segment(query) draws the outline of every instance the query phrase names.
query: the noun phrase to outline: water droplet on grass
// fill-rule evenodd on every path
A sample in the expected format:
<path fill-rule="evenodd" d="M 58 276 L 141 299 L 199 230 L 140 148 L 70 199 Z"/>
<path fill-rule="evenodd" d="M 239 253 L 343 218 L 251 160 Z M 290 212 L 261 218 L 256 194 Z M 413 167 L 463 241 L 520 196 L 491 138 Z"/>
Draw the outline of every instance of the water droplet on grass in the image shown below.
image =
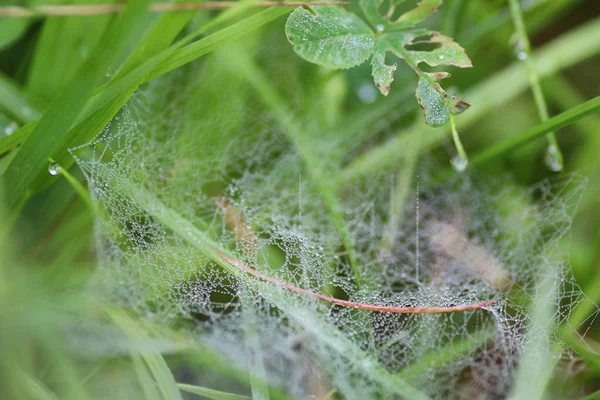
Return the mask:
<path fill-rule="evenodd" d="M 463 172 L 467 168 L 469 164 L 468 160 L 463 157 L 459 155 L 457 155 L 452 158 L 451 163 L 454 169 L 459 172 Z"/>
<path fill-rule="evenodd" d="M 511 39 L 510 44 L 513 48 L 514 53 L 519 60 L 525 60 L 529 57 L 526 51 L 525 44 L 521 38 L 515 33 Z"/>
<path fill-rule="evenodd" d="M 376 30 L 379 32 L 383 32 L 385 28 L 384 25 L 380 24 L 376 26 Z"/>
<path fill-rule="evenodd" d="M 59 174 L 61 166 L 57 163 L 51 163 L 48 168 L 50 175 L 55 176 Z"/>
<path fill-rule="evenodd" d="M 561 157 L 556 146 L 554 145 L 549 145 L 546 152 L 545 161 L 549 168 L 553 171 L 559 171 L 563 169 L 563 165 L 562 162 Z"/>
<path fill-rule="evenodd" d="M 18 128 L 18 124 L 16 122 L 12 122 L 10 123 L 4 127 L 4 136 L 8 136 L 14 133 Z"/>

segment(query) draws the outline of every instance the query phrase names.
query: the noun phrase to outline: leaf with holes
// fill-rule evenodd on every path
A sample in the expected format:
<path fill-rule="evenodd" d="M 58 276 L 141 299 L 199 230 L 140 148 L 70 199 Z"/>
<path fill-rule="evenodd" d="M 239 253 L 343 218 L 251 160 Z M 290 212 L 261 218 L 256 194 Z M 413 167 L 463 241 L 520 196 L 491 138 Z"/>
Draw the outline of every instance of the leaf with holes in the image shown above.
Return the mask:
<path fill-rule="evenodd" d="M 451 75 L 446 72 L 427 73 L 420 69 L 419 64 L 424 62 L 430 66 L 450 65 L 463 68 L 472 66 L 470 60 L 463 49 L 450 38 L 439 33 L 421 29 L 389 33 L 378 38 L 371 64 L 374 82 L 384 96 L 389 93 L 396 65 L 385 65 L 385 53 L 390 52 L 404 60 L 419 76 L 419 82 L 416 94 L 417 99 L 422 109 L 428 124 L 436 126 L 443 125 L 448 121 L 450 114 L 457 114 L 467 109 L 471 104 L 444 91 L 437 82 Z M 436 46 L 431 50 L 429 46 Z"/>
<path fill-rule="evenodd" d="M 339 69 L 354 67 L 364 62 L 372 54 L 375 41 L 375 35 L 368 25 L 357 16 L 341 7 L 331 6 L 321 6 L 309 7 L 299 7 L 293 11 L 286 23 L 285 29 L 288 40 L 294 47 L 294 51 L 307 61 L 327 67 Z"/>
<path fill-rule="evenodd" d="M 396 16 L 400 10 L 400 7 L 406 0 L 360 0 L 360 5 L 368 21 L 380 31 L 395 31 L 410 28 L 423 21 L 436 12 L 438 8 L 442 5 L 443 0 L 423 0 L 416 4 L 415 8 L 411 9 L 400 15 Z"/>

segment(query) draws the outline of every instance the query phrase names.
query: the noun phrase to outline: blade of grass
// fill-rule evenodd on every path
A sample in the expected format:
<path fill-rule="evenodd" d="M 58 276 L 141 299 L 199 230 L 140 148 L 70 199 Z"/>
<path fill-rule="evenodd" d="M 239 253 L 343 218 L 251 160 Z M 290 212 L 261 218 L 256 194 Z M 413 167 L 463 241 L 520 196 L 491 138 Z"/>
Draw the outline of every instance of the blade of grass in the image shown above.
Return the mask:
<path fill-rule="evenodd" d="M 445 348 L 433 350 L 425 355 L 415 362 L 402 370 L 397 374 L 402 378 L 409 382 L 420 377 L 428 371 L 443 367 L 463 356 L 471 354 L 478 349 L 484 346 L 494 337 L 495 329 L 481 329 L 481 330 L 469 335 L 463 339 L 450 343 Z"/>
<path fill-rule="evenodd" d="M 19 377 L 21 381 L 20 386 L 29 398 L 36 400 L 59 400 L 59 397 L 54 393 L 43 383 L 33 377 L 25 371 L 17 371 Z"/>
<path fill-rule="evenodd" d="M 33 19 L 21 18 L 23 19 L 17 19 L 3 20 L 3 22 L 0 26 L 0 50 L 3 50 L 8 47 L 20 38 L 26 31 L 29 26 L 33 21 Z"/>
<path fill-rule="evenodd" d="M 66 18 L 49 18 L 42 20 L 42 26 L 28 70 L 26 90 L 46 102 L 51 102 L 60 94 L 74 74 L 85 62 L 86 54 L 93 50 L 101 38 L 112 18 L 111 16 L 89 17 L 74 16 Z M 85 0 L 71 0 L 74 6 L 80 6 Z"/>
<path fill-rule="evenodd" d="M 206 398 L 214 400 L 251 400 L 251 397 L 230 393 L 215 390 L 199 386 L 186 384 L 178 383 L 178 387 L 183 391 L 205 397 Z"/>
<path fill-rule="evenodd" d="M 251 386 L 252 398 L 258 400 L 269 400 L 270 398 L 266 372 L 264 365 L 262 346 L 261 339 L 258 329 L 258 325 L 257 316 L 254 307 L 252 293 L 244 293 L 243 305 L 244 335 L 245 344 L 249 353 L 248 366 L 249 381 Z"/>
<path fill-rule="evenodd" d="M 21 88 L 7 76 L 0 71 L 0 109 L 1 109 L 15 119 L 21 124 L 28 123 L 39 118 L 41 114 L 40 108 L 37 102 L 31 100 L 29 95 L 25 94 L 25 91 Z M 0 149 L 0 155 L 2 152 Z"/>
<path fill-rule="evenodd" d="M 512 389 L 511 399 L 520 400 L 531 400 L 542 399 L 549 383 L 558 358 L 559 345 L 548 340 L 554 325 L 553 321 L 556 311 L 555 301 L 556 297 L 556 278 L 549 270 L 547 274 L 541 278 L 536 289 L 536 295 L 531 304 L 532 311 L 527 329 L 530 333 L 525 345 L 523 353 L 519 361 L 514 385 Z"/>
<path fill-rule="evenodd" d="M 596 97 L 553 117 L 546 121 L 526 130 L 525 131 L 498 144 L 488 148 L 474 155 L 471 160 L 473 165 L 481 164 L 506 154 L 519 147 L 548 133 L 577 122 L 582 118 L 590 114 L 600 110 L 600 96 Z"/>
<path fill-rule="evenodd" d="M 67 133 L 83 109 L 85 102 L 90 96 L 94 88 L 99 84 L 107 69 L 121 54 L 130 43 L 136 42 L 143 28 L 142 23 L 145 19 L 145 10 L 149 0 L 139 0 L 130 3 L 126 11 L 119 15 L 88 59 L 47 111 L 36 126 L 32 133 L 21 147 L 5 173 L 5 184 L 11 189 L 7 193 L 7 203 L 10 210 L 15 210 L 22 201 L 27 198 L 34 180 L 46 164 L 48 159 L 62 147 L 68 139 Z"/>
<path fill-rule="evenodd" d="M 149 400 L 162 400 L 162 397 L 158 389 L 156 384 L 147 368 L 142 359 L 138 354 L 131 350 L 130 355 L 132 361 L 134 370 L 136 374 L 141 388 L 144 395 L 144 399 Z"/>
<path fill-rule="evenodd" d="M 124 75 L 143 63 L 146 59 L 151 58 L 170 46 L 173 41 L 194 16 L 194 12 L 179 12 L 177 13 L 168 13 L 160 15 L 143 37 L 139 44 L 134 51 L 123 64 L 116 74 L 115 79 Z M 175 0 L 173 4 L 181 3 L 185 0 Z M 201 4 L 204 0 L 200 0 L 197 4 Z"/>
<path fill-rule="evenodd" d="M 589 40 L 590 37 L 600 37 L 600 19 L 595 19 L 561 36 L 533 53 L 536 69 L 540 78 L 548 76 L 574 65 L 600 52 L 600 41 Z M 458 121 L 459 128 L 463 130 L 467 127 L 524 91 L 528 86 L 527 78 L 521 73 L 521 65 L 517 61 L 488 79 L 465 92 L 464 97 L 474 104 L 467 112 L 463 113 Z M 403 133 L 377 146 L 355 160 L 342 171 L 337 181 L 339 187 L 359 177 L 384 168 L 396 162 L 398 154 L 407 148 L 407 143 L 413 140 L 413 136 L 423 135 L 423 150 L 440 142 L 449 131 L 449 127 L 435 129 L 426 127 L 419 119 Z"/>
<path fill-rule="evenodd" d="M 162 395 L 165 400 L 183 400 L 176 382 L 166 362 L 158 350 L 149 346 L 138 352 L 144 360 L 156 382 Z M 130 340 L 134 342 L 146 342 L 149 338 L 147 333 L 128 316 L 123 312 L 116 309 L 107 311 L 118 327 L 123 330 Z"/>
<path fill-rule="evenodd" d="M 584 397 L 579 399 L 580 400 L 596 400 L 600 399 L 600 390 L 598 390 Z"/>

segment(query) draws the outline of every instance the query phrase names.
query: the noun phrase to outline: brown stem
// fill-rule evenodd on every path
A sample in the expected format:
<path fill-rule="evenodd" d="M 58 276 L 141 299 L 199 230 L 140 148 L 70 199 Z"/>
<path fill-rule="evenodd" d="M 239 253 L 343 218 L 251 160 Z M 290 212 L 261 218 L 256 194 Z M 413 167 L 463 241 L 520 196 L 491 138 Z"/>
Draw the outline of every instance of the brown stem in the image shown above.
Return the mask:
<path fill-rule="evenodd" d="M 125 4 L 92 4 L 88 5 L 41 5 L 29 8 L 17 6 L 8 6 L 0 7 L 0 17 L 12 17 L 10 18 L 41 16 L 83 16 L 100 15 L 118 13 L 122 12 L 125 8 Z M 149 6 L 149 11 L 156 12 L 190 11 L 203 10 L 217 10 L 231 8 L 239 4 L 239 2 L 233 1 L 211 1 L 213 2 L 191 3 L 154 3 Z M 256 7 L 290 7 L 312 5 L 344 5 L 350 3 L 346 1 L 335 1 L 329 2 L 325 1 L 305 2 L 261 1 L 249 5 Z"/>
<path fill-rule="evenodd" d="M 428 314 L 451 313 L 479 309 L 494 304 L 496 300 L 491 300 L 483 302 L 457 306 L 447 307 L 405 307 L 385 306 L 362 303 L 339 299 L 310 291 L 290 284 L 259 272 L 225 255 L 218 251 L 215 252 L 226 262 L 242 271 L 260 279 L 299 294 L 311 297 L 334 304 L 346 307 L 378 312 L 387 313 L 416 314 Z"/>

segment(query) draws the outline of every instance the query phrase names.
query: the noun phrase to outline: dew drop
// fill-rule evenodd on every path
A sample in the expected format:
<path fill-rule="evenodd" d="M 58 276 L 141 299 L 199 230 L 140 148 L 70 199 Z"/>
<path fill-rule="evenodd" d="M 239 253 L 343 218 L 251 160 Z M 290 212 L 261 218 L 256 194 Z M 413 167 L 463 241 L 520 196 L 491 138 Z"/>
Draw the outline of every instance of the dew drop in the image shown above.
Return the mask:
<path fill-rule="evenodd" d="M 50 175 L 55 176 L 59 174 L 61 166 L 57 163 L 51 163 L 48 168 Z"/>
<path fill-rule="evenodd" d="M 383 32 L 385 28 L 384 25 L 380 24 L 376 26 L 376 30 L 379 32 Z"/>
<path fill-rule="evenodd" d="M 371 103 L 375 101 L 377 97 L 377 90 L 373 84 L 371 83 L 364 83 L 358 88 L 357 95 L 363 103 Z"/>
<path fill-rule="evenodd" d="M 437 57 L 441 60 L 445 59 L 445 55 L 441 54 Z"/>
<path fill-rule="evenodd" d="M 111 67 L 109 67 L 106 73 L 106 76 L 107 78 L 111 78 L 114 74 L 114 69 Z"/>
<path fill-rule="evenodd" d="M 457 155 L 452 158 L 451 163 L 454 169 L 459 172 L 463 172 L 468 166 L 469 165 L 468 160 L 463 157 L 459 155 Z"/>
<path fill-rule="evenodd" d="M 4 128 L 4 132 L 5 136 L 8 136 L 18 129 L 18 127 L 17 123 L 13 122 L 9 124 Z"/>
<path fill-rule="evenodd" d="M 511 39 L 510 41 L 510 45 L 512 46 L 514 53 L 519 60 L 525 60 L 529 57 L 528 56 L 527 52 L 525 51 L 525 47 L 524 43 L 519 36 L 515 33 Z"/>
<path fill-rule="evenodd" d="M 554 145 L 549 145 L 546 152 L 545 161 L 549 168 L 553 171 L 559 171 L 563 169 L 563 165 L 557 147 Z"/>

